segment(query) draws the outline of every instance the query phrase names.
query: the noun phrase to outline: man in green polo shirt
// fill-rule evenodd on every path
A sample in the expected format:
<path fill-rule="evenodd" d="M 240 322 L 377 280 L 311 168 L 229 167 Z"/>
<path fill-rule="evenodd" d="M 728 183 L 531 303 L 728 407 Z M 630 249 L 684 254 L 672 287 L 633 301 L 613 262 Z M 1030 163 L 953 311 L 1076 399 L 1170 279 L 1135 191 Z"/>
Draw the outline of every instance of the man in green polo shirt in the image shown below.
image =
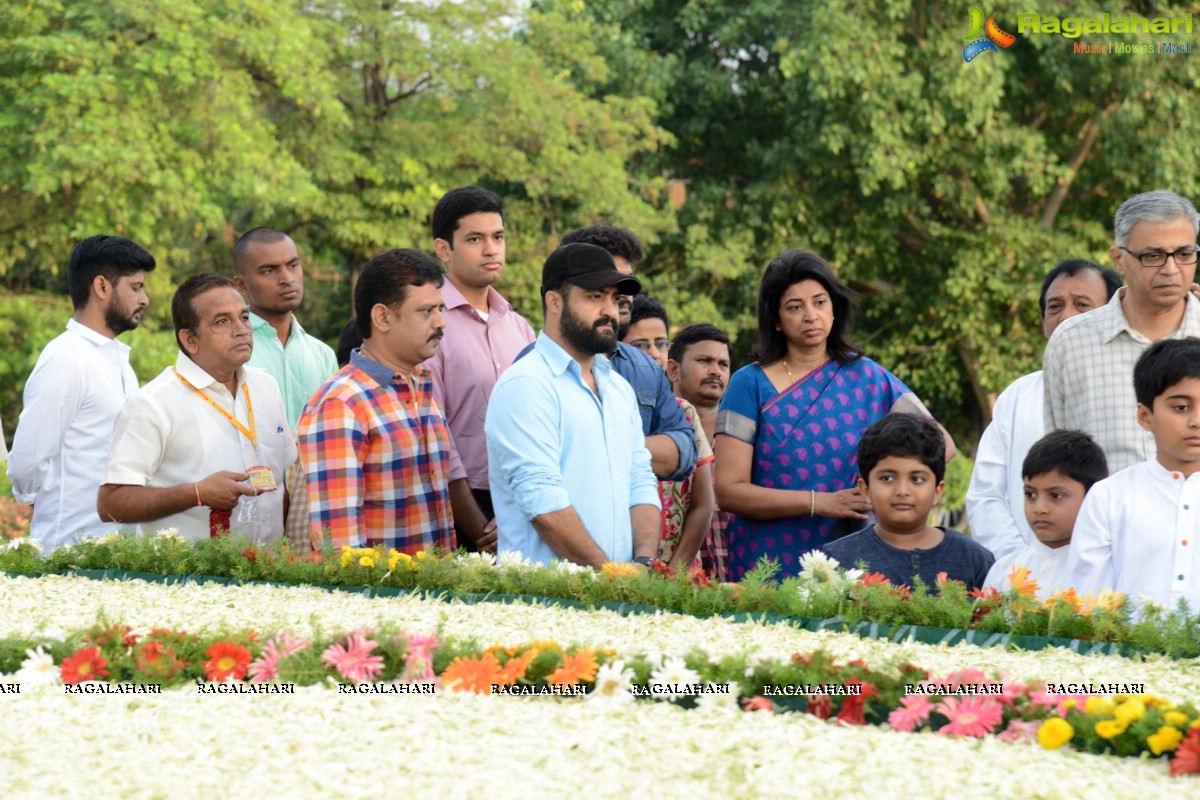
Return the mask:
<path fill-rule="evenodd" d="M 295 244 L 286 233 L 260 226 L 244 234 L 234 245 L 233 252 L 237 286 L 247 296 L 254 339 L 253 354 L 249 364 L 266 370 L 278 382 L 289 424 L 294 429 L 308 400 L 337 369 L 335 354 L 328 345 L 306 333 L 293 313 L 303 299 L 303 269 Z"/>

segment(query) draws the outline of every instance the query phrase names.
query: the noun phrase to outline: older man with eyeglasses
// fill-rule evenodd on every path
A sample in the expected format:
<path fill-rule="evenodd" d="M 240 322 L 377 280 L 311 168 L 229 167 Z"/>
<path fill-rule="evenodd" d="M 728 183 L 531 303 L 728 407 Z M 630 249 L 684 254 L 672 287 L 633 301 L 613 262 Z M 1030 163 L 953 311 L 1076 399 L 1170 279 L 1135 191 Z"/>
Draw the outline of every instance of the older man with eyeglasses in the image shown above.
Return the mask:
<path fill-rule="evenodd" d="M 1115 214 L 1114 244 L 1109 250 L 1115 267 L 1127 284 L 1102 308 L 1066 321 L 1055 331 L 1044 353 L 1046 430 L 1077 429 L 1090 432 L 1104 450 L 1112 473 L 1156 455 L 1153 435 L 1139 427 L 1132 378 L 1135 361 L 1150 345 L 1159 340 L 1200 337 L 1200 301 L 1189 292 L 1195 276 L 1197 260 L 1197 231 L 1200 220 L 1192 201 L 1173 192 L 1160 190 L 1135 195 L 1124 202 Z"/>

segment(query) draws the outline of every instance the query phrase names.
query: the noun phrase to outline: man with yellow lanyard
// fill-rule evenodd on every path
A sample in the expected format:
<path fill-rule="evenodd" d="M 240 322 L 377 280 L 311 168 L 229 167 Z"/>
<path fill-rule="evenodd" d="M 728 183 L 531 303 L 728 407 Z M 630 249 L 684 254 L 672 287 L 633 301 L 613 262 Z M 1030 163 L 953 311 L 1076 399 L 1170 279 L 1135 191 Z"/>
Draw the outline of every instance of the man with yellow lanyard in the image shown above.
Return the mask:
<path fill-rule="evenodd" d="M 179 287 L 172 301 L 172 314 L 180 351 L 177 360 L 127 402 L 116 420 L 112 450 L 97 503 L 101 518 L 122 523 L 154 522 L 156 528 L 173 528 L 193 542 L 231 529 L 261 543 L 282 536 L 284 525 L 284 471 L 297 457 L 277 383 L 265 371 L 244 365 L 251 357 L 253 341 L 248 308 L 230 278 L 205 273 L 188 279 Z"/>

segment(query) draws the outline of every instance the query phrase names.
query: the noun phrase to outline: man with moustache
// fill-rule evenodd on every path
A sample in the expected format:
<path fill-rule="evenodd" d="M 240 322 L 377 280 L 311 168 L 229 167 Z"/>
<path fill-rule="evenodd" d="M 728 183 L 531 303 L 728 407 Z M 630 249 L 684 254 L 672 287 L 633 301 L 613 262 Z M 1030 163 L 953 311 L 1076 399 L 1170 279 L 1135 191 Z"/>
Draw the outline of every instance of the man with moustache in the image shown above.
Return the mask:
<path fill-rule="evenodd" d="M 137 327 L 148 304 L 145 288 L 146 273 L 155 269 L 156 261 L 144 248 L 122 237 L 97 235 L 77 243 L 68 263 L 68 286 L 75 312 L 64 331 L 44 348 L 24 389 L 24 406 L 18 422 L 8 468 L 16 499 L 34 505 L 29 535 L 50 549 L 80 538 L 92 538 L 114 527 L 97 516 L 96 505 L 98 487 L 110 449 L 115 419 L 126 400 L 138 390 L 138 380 L 129 363 L 130 347 L 115 338 Z"/>
<path fill-rule="evenodd" d="M 179 287 L 172 301 L 172 315 L 179 352 L 176 361 L 128 401 L 116 420 L 112 448 L 96 505 L 101 518 L 118 523 L 154 522 L 158 528 L 174 528 L 190 542 L 232 531 L 262 544 L 281 537 L 284 526 L 284 472 L 296 457 L 295 443 L 287 424 L 282 399 L 274 379 L 264 371 L 247 365 L 254 347 L 248 309 L 231 278 L 211 273 L 192 276 Z"/>
<path fill-rule="evenodd" d="M 289 426 L 294 428 L 308 400 L 337 369 L 335 354 L 329 346 L 305 331 L 293 313 L 304 297 L 304 275 L 302 263 L 294 241 L 284 232 L 259 226 L 245 233 L 234 245 L 232 255 L 236 271 L 236 285 L 247 296 L 254 339 L 253 356 L 248 364 L 265 370 L 276 380 L 284 400 Z"/>
<path fill-rule="evenodd" d="M 992 421 L 985 430 L 978 446 L 966 498 L 966 510 L 973 539 L 991 551 L 997 559 L 1030 545 L 1035 536 L 1026 519 L 1025 508 L 1023 464 L 1030 449 L 1044 434 L 1043 406 L 1044 400 L 1043 371 L 1039 370 L 1016 379 L 997 397 L 992 410 Z M 1058 263 L 1044 278 L 1039 299 L 1044 335 L 1049 339 L 1060 325 L 1068 319 L 1103 307 L 1121 286 L 1121 278 L 1117 273 L 1085 259 L 1068 259 Z"/>
<path fill-rule="evenodd" d="M 493 508 L 489 490 L 487 452 L 484 424 L 487 405 L 497 379 L 512 363 L 520 351 L 536 339 L 530 325 L 494 287 L 504 271 L 506 256 L 506 236 L 501 197 L 476 185 L 453 188 L 438 201 L 431 215 L 435 252 L 446 268 L 446 281 L 441 288 L 445 304 L 445 337 L 433 357 L 423 365 L 431 371 L 435 395 L 443 409 L 455 450 L 463 465 L 471 493 L 488 523 L 479 547 L 494 553 L 496 539 Z M 460 529 L 460 544 L 474 545 L 463 537 Z"/>
<path fill-rule="evenodd" d="M 441 270 L 419 250 L 395 248 L 370 258 L 359 274 L 354 296 L 357 325 L 364 341 L 351 353 L 349 364 L 334 375 L 313 397 L 298 426 L 301 457 L 306 471 L 310 533 L 315 547 L 328 537 L 335 548 L 388 547 L 410 555 L 429 548 L 455 548 L 454 512 L 472 508 L 475 517 L 463 526 L 478 541 L 485 521 L 472 500 L 461 464 L 453 456 L 450 435 L 434 393 L 431 373 L 421 365 L 435 354 L 445 328 Z"/>
<path fill-rule="evenodd" d="M 606 358 L 596 356 L 611 351 L 617 335 L 616 294 L 638 294 L 641 283 L 617 271 L 612 255 L 599 246 L 579 243 L 560 246 L 546 260 L 541 281 L 546 324 L 532 351 L 503 374 L 493 392 L 485 423 L 488 444 L 490 484 L 498 522 L 500 554 L 515 553 L 540 564 L 559 559 L 595 568 L 612 561 L 650 564 L 658 549 L 660 510 L 656 480 L 642 433 L 636 396 Z"/>
<path fill-rule="evenodd" d="M 729 338 L 725 332 L 713 325 L 705 323 L 688 326 L 674 336 L 667 354 L 667 375 L 677 396 L 692 404 L 711 447 L 713 443 L 717 412 L 731 373 L 731 358 Z M 729 514 L 715 506 L 715 497 L 711 524 L 700 551 L 701 563 L 708 576 L 719 582 L 728 580 L 728 550 L 725 535 Z"/>
<path fill-rule="evenodd" d="M 1045 430 L 1074 429 L 1089 432 L 1104 451 L 1111 474 L 1158 455 L 1153 435 L 1139 426 L 1132 377 L 1137 360 L 1155 341 L 1200 336 L 1200 301 L 1189 292 L 1197 266 L 1197 228 L 1200 218 L 1191 200 L 1170 191 L 1158 190 L 1135 195 L 1124 202 L 1116 212 L 1111 259 L 1126 283 L 1104 307 L 1064 322 L 1052 336 L 1043 354 Z"/>

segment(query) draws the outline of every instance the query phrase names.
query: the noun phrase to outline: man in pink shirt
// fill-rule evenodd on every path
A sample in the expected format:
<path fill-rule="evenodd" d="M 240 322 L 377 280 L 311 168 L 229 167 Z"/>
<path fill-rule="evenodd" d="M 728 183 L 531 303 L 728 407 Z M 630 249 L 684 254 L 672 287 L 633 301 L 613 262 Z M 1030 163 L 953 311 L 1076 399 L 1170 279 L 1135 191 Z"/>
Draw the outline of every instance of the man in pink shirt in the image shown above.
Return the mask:
<path fill-rule="evenodd" d="M 435 395 L 443 408 L 454 446 L 466 471 L 468 484 L 488 523 L 478 549 L 495 550 L 496 530 L 488 480 L 488 461 L 484 425 L 487 404 L 499 375 L 508 368 L 521 350 L 537 338 L 529 324 L 493 286 L 504 271 L 506 252 L 502 201 L 496 194 L 476 186 L 454 188 L 438 201 L 431 217 L 435 253 L 447 267 L 447 280 L 442 289 L 445 306 L 445 335 L 434 357 L 424 364 L 432 373 Z M 460 544 L 471 540 L 459 535 Z"/>

